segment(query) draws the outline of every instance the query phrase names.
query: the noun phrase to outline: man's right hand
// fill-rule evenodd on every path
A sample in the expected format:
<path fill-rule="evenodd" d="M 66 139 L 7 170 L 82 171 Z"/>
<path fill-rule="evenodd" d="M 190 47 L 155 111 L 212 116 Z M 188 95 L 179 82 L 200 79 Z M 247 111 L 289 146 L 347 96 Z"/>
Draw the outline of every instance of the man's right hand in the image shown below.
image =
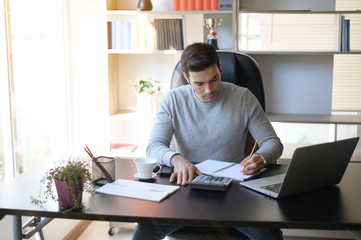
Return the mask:
<path fill-rule="evenodd" d="M 170 182 L 174 182 L 175 178 L 177 178 L 177 184 L 179 185 L 183 185 L 183 186 L 187 184 L 187 181 L 192 181 L 194 177 L 194 174 L 198 175 L 202 175 L 202 173 L 190 162 L 184 157 L 182 155 L 176 154 L 171 158 L 170 162 L 173 167 L 174 168 L 173 173 L 170 177 Z"/>

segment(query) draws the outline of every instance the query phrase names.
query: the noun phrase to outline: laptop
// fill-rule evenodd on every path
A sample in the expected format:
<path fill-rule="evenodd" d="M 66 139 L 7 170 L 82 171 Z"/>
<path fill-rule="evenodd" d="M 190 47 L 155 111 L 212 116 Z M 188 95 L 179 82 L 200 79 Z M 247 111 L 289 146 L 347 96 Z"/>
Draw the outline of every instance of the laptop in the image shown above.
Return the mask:
<path fill-rule="evenodd" d="M 291 195 L 338 184 L 341 180 L 350 160 L 359 139 L 359 137 L 347 139 L 333 142 L 314 145 L 298 148 L 296 149 L 285 173 L 277 175 L 244 182 L 240 182 L 241 185 L 251 189 L 275 198 L 279 198 Z"/>

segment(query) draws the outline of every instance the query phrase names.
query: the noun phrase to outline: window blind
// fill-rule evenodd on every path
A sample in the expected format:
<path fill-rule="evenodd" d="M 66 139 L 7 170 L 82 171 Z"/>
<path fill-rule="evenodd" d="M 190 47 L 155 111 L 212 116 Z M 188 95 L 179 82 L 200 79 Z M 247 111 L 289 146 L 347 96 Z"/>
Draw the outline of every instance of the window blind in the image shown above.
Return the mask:
<path fill-rule="evenodd" d="M 361 55 L 334 55 L 334 69 L 332 103 L 332 111 L 361 111 Z"/>
<path fill-rule="evenodd" d="M 333 80 L 332 103 L 332 111 L 352 111 L 361 112 L 361 54 L 336 54 L 334 57 L 334 73 Z M 350 20 L 350 51 L 361 51 L 361 14 L 345 14 L 345 18 Z M 336 10 L 341 11 L 352 11 L 361 9 L 361 2 L 353 0 L 336 0 Z"/>
<path fill-rule="evenodd" d="M 240 28 L 241 38 L 240 42 L 241 50 L 279 51 L 333 51 L 338 50 L 339 38 L 339 14 L 327 14 L 293 13 L 289 14 L 281 13 L 241 13 L 240 21 Z"/>

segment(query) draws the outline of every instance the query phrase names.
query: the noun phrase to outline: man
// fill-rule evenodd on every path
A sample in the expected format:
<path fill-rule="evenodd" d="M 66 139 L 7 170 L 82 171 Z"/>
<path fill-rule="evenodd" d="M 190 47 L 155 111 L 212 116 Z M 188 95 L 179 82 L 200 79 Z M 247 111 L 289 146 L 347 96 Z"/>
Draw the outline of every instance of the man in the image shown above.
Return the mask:
<path fill-rule="evenodd" d="M 163 98 L 149 142 L 147 149 L 147 156 L 155 158 L 162 164 L 174 167 L 174 171 L 170 178 L 170 182 L 177 180 L 178 185 L 184 185 L 193 179 L 194 174 L 198 175 L 202 174 L 192 163 L 212 159 L 234 162 L 241 162 L 244 174 L 254 174 L 267 164 L 275 163 L 282 153 L 283 147 L 272 126 L 255 96 L 247 89 L 229 83 L 221 82 L 221 65 L 216 50 L 210 45 L 203 43 L 195 43 L 187 47 L 182 54 L 181 59 L 183 74 L 189 84 L 172 90 Z M 149 224 L 138 224 L 133 239 L 160 239 L 182 227 L 180 226 L 161 226 Z M 282 232 L 278 229 L 255 229 L 235 228 L 252 239 L 282 239 Z M 259 149 L 250 157 L 244 151 L 246 137 L 248 130 L 258 142 Z M 173 136 L 175 141 L 176 151 L 171 150 L 169 146 Z"/>

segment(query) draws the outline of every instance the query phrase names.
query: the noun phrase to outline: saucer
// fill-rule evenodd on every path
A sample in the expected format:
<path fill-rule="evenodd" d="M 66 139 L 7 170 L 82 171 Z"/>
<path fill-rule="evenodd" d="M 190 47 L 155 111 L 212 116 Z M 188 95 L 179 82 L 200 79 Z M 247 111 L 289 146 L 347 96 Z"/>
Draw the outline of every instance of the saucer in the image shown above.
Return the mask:
<path fill-rule="evenodd" d="M 156 177 L 157 174 L 156 173 L 152 173 L 152 176 L 151 177 L 141 178 L 139 175 L 139 173 L 135 173 L 134 176 L 134 177 L 144 180 L 148 180 L 153 178 Z"/>

